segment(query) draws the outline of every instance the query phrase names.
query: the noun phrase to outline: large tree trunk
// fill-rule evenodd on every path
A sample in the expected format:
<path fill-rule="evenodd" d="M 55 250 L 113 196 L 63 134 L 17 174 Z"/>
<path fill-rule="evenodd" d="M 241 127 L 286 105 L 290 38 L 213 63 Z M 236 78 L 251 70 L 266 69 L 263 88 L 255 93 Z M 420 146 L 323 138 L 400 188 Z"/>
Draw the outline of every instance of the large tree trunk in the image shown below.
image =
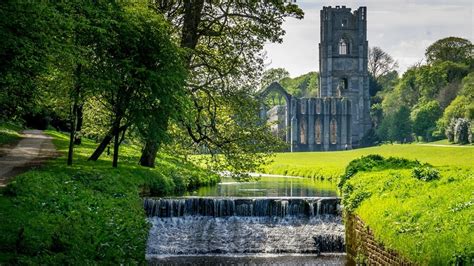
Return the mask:
<path fill-rule="evenodd" d="M 112 127 L 107 133 L 103 140 L 102 141 L 91 156 L 87 159 L 90 161 L 97 161 L 98 159 L 106 149 L 115 135 L 115 127 Z M 117 134 L 119 134 L 123 131 L 126 130 L 127 126 L 128 125 L 125 125 L 119 128 L 118 127 Z"/>
<path fill-rule="evenodd" d="M 159 149 L 159 145 L 157 141 L 153 141 L 149 140 L 146 143 L 141 156 L 139 164 L 142 166 L 154 168 L 155 166 L 155 160 Z"/>
<path fill-rule="evenodd" d="M 98 159 L 105 150 L 111 141 L 113 137 L 113 129 L 111 129 L 107 134 L 99 145 L 94 152 L 88 159 L 90 161 L 97 161 Z"/>
<path fill-rule="evenodd" d="M 184 14 L 182 32 L 181 41 L 180 46 L 186 48 L 194 50 L 199 40 L 199 25 L 201 21 L 203 7 L 204 7 L 204 0 L 184 0 Z M 191 63 L 192 53 L 188 53 L 185 58 L 188 65 Z"/>
<path fill-rule="evenodd" d="M 80 145 L 82 141 L 82 133 L 81 133 L 83 121 L 83 104 L 79 104 L 77 108 L 77 118 L 75 126 L 74 144 L 76 145 Z"/>
<path fill-rule="evenodd" d="M 153 112 L 153 115 L 148 122 L 149 124 L 147 137 L 145 145 L 142 150 L 142 154 L 139 162 L 141 166 L 150 167 L 154 168 L 155 164 L 155 160 L 160 146 L 163 142 L 163 134 L 168 130 L 169 120 L 169 114 L 168 110 L 163 110 L 162 105 L 158 109 Z M 160 131 L 161 133 L 156 134 Z"/>

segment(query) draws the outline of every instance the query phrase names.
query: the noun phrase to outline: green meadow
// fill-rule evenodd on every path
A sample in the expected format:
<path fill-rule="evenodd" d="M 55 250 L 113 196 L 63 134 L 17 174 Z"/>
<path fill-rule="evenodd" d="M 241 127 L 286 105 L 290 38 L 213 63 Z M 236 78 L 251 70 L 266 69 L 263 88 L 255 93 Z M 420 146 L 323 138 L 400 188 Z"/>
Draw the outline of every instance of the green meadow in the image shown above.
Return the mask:
<path fill-rule="evenodd" d="M 349 162 L 359 157 L 371 154 L 378 154 L 387 157 L 400 157 L 431 164 L 438 167 L 447 167 L 452 166 L 469 167 L 474 165 L 474 146 L 468 146 L 446 145 L 446 141 L 441 143 L 411 144 L 388 144 L 380 146 L 343 151 L 323 152 L 278 153 L 275 156 L 272 163 L 263 167 L 263 172 L 273 174 L 277 174 L 295 176 L 300 176 L 337 181 L 340 175 L 344 173 L 345 168 Z"/>

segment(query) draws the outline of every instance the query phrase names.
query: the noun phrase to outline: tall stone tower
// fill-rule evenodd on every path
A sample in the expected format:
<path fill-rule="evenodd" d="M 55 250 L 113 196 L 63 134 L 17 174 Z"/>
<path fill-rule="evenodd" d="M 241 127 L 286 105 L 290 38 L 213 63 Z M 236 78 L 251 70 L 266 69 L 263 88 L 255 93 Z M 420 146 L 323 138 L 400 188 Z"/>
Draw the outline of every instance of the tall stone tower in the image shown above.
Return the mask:
<path fill-rule="evenodd" d="M 343 97 L 349 99 L 351 103 L 351 116 L 352 124 L 351 128 L 352 142 L 353 146 L 357 147 L 365 134 L 371 127 L 370 112 L 369 78 L 367 69 L 368 61 L 367 18 L 367 12 L 366 7 L 361 7 L 352 13 L 350 8 L 337 6 L 334 8 L 330 6 L 323 8 L 320 12 L 321 27 L 320 31 L 319 58 L 320 80 L 319 97 Z"/>

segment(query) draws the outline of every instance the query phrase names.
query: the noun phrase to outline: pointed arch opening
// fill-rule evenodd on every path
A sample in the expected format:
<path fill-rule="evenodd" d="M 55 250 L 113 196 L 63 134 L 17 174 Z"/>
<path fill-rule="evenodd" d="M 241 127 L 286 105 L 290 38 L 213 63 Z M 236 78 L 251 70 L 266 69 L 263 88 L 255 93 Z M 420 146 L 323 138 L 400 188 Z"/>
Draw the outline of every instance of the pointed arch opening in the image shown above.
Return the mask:
<path fill-rule="evenodd" d="M 341 38 L 339 42 L 339 54 L 342 55 L 348 55 L 349 53 L 349 46 L 350 44 L 345 38 Z"/>

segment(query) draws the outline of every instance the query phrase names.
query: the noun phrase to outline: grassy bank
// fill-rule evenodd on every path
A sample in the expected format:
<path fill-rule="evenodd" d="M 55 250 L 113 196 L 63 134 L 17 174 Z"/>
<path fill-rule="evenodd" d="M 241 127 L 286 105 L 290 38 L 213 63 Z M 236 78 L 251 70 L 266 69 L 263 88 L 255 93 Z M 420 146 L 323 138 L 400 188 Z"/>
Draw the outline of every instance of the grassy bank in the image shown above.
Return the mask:
<path fill-rule="evenodd" d="M 394 169 L 390 167 L 377 167 L 361 170 L 351 177 L 343 186 L 343 202 L 346 210 L 356 213 L 372 230 L 377 240 L 389 248 L 395 250 L 407 259 L 422 265 L 444 265 L 448 264 L 467 265 L 474 259 L 474 196 L 474 168 L 461 165 L 438 167 L 419 166 L 415 162 L 407 163 L 405 167 Z M 458 161 L 462 164 L 463 158 L 445 157 L 445 160 L 452 162 Z M 372 161 L 364 165 L 375 165 Z"/>
<path fill-rule="evenodd" d="M 360 163 L 354 168 L 362 169 L 354 175 L 345 183 L 342 195 L 346 210 L 353 211 L 373 230 L 376 239 L 388 247 L 395 250 L 408 259 L 422 265 L 442 265 L 459 262 L 464 262 L 467 266 L 474 258 L 474 197 L 474 146 L 457 146 L 442 142 L 422 144 L 386 145 L 348 151 L 332 152 L 288 153 L 277 154 L 273 163 L 265 167 L 266 173 L 313 177 L 336 181 L 345 174 L 346 167 L 352 160 L 371 154 L 379 154 L 385 157 L 397 157 L 409 159 L 392 159 L 379 164 L 375 162 Z M 432 180 L 415 177 L 414 169 L 426 169 L 422 165 L 428 162 L 432 167 L 420 173 L 435 176 Z"/>
<path fill-rule="evenodd" d="M 328 179 L 336 181 L 343 172 L 347 164 L 351 161 L 362 156 L 373 154 L 379 154 L 386 157 L 395 156 L 425 162 L 438 166 L 471 166 L 474 161 L 474 146 L 459 146 L 455 145 L 449 146 L 433 146 L 422 144 L 392 144 L 346 151 L 326 152 L 280 153 L 276 155 L 273 162 L 263 168 L 265 173 L 310 177 L 324 179 Z"/>
<path fill-rule="evenodd" d="M 21 138 L 21 132 L 23 128 L 20 126 L 16 124 L 8 122 L 8 123 L 0 121 L 0 145 L 8 144 L 17 141 Z"/>
<path fill-rule="evenodd" d="M 88 162 L 87 157 L 97 145 L 89 140 L 83 140 L 83 144 L 76 148 L 74 166 L 67 168 L 65 156 L 60 157 L 39 168 L 16 177 L 0 196 L 0 216 L 3 220 L 0 224 L 0 264 L 18 263 L 23 264 L 93 264 L 97 263 L 116 264 L 134 264 L 144 262 L 145 243 L 148 231 L 141 200 L 141 195 L 154 195 L 159 196 L 181 193 L 199 186 L 218 182 L 218 177 L 168 155 L 160 155 L 155 169 L 144 168 L 137 165 L 139 151 L 136 147 L 123 145 L 118 169 L 111 168 L 111 155 L 104 155 L 98 162 Z M 64 155 L 67 148 L 67 136 L 58 132 L 48 131 L 54 138 L 54 143 Z"/>

